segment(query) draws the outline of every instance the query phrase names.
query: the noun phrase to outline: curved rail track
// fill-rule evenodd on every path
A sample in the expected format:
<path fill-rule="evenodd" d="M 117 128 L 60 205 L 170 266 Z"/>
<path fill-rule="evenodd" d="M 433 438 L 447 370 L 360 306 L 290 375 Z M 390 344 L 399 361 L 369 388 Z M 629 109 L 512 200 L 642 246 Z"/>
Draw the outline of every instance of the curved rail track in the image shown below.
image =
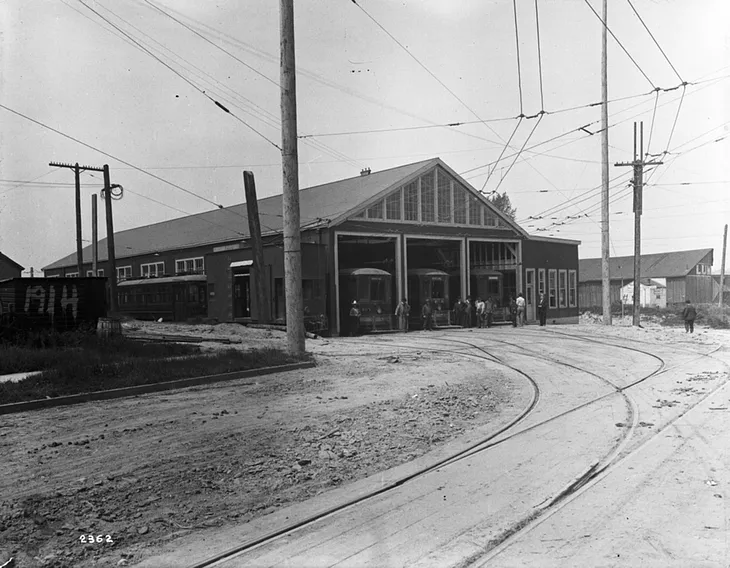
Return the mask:
<path fill-rule="evenodd" d="M 541 518 L 589 483 L 606 473 L 616 462 L 636 430 L 639 419 L 638 407 L 628 390 L 659 374 L 667 371 L 666 362 L 662 357 L 637 348 L 601 340 L 551 330 L 550 333 L 580 342 L 585 341 L 639 353 L 657 360 L 658 367 L 642 377 L 622 386 L 590 370 L 525 347 L 521 344 L 485 335 L 478 338 L 490 342 L 497 343 L 518 351 L 519 357 L 529 357 L 567 367 L 589 375 L 610 386 L 612 391 L 564 411 L 556 415 L 497 439 L 502 434 L 511 429 L 530 415 L 537 406 L 540 399 L 540 387 L 534 378 L 481 345 L 460 338 L 461 333 L 447 331 L 428 336 L 427 343 L 436 340 L 463 345 L 467 350 L 435 348 L 421 342 L 417 344 L 407 343 L 408 338 L 401 336 L 405 342 L 371 342 L 360 340 L 360 344 L 417 351 L 456 354 L 486 361 L 502 366 L 520 375 L 530 382 L 532 389 L 531 401 L 513 420 L 488 436 L 472 444 L 466 448 L 435 463 L 362 496 L 345 502 L 241 544 L 195 564 L 190 568 L 201 568 L 224 565 L 226 560 L 312 524 L 319 520 L 358 505 L 377 496 L 397 489 L 407 483 L 431 472 L 489 449 L 543 425 L 568 415 L 606 398 L 617 394 L 623 397 L 626 403 L 631 425 L 624 434 L 602 458 L 592 464 L 588 470 L 553 497 L 546 500 L 528 517 L 490 543 L 490 549 L 483 552 L 479 557 L 469 560 L 486 562 L 504 548 L 511 538 L 528 530 Z M 705 354 L 698 354 L 698 359 L 710 356 L 715 351 Z M 337 356 L 336 352 L 322 356 Z"/>

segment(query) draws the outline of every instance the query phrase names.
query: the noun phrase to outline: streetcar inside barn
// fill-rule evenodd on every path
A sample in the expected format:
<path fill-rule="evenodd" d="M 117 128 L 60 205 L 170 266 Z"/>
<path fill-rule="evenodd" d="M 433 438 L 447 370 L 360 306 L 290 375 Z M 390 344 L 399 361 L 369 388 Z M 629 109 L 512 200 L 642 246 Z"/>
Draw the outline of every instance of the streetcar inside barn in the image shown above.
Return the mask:
<path fill-rule="evenodd" d="M 360 331 L 373 331 L 393 329 L 394 319 L 392 275 L 388 272 L 377 268 L 340 269 L 341 311 L 341 318 L 346 318 L 352 306 L 352 301 L 356 299 L 361 313 L 360 324 Z"/>
<path fill-rule="evenodd" d="M 426 300 L 430 301 L 435 325 L 450 325 L 450 317 L 449 274 L 441 270 L 429 268 L 408 269 L 408 296 L 412 307 L 418 307 L 411 311 L 411 319 L 414 324 L 422 325 L 421 316 L 421 307 L 425 304 Z"/>

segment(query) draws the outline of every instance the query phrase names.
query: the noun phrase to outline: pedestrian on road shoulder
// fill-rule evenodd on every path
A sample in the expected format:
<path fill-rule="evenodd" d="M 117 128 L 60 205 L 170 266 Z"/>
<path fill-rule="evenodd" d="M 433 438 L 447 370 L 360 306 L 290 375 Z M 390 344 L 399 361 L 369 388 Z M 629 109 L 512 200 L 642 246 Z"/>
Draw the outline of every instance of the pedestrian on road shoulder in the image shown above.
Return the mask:
<path fill-rule="evenodd" d="M 685 307 L 682 313 L 682 317 L 685 322 L 685 330 L 689 333 L 693 333 L 694 329 L 694 322 L 697 316 L 696 309 L 692 304 L 690 300 L 687 298 Z"/>

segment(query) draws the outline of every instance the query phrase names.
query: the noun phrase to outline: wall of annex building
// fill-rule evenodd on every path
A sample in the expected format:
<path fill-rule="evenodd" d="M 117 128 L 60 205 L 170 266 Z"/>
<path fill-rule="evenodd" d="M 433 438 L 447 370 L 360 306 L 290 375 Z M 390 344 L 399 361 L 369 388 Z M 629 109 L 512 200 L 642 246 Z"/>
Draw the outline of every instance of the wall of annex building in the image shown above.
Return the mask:
<path fill-rule="evenodd" d="M 534 270 L 534 287 L 536 300 L 542 287 L 549 301 L 547 316 L 548 322 L 552 321 L 568 323 L 572 322 L 577 323 L 580 305 L 578 287 L 578 244 L 542 241 L 528 239 L 522 242 L 522 259 L 523 293 L 528 284 L 528 270 Z"/>
<path fill-rule="evenodd" d="M 253 250 L 248 246 L 237 249 L 217 252 L 206 255 L 208 295 L 208 316 L 219 321 L 260 321 L 262 314 L 257 301 L 256 274 L 257 267 L 253 266 Z M 320 245 L 318 238 L 314 237 L 307 242 L 307 236 L 302 237 L 302 280 L 305 315 L 315 316 L 324 315 L 329 321 L 331 285 L 328 266 L 329 260 L 325 239 Z M 264 272 L 263 277 L 267 295 L 270 318 L 274 323 L 285 323 L 284 259 L 283 246 L 281 242 L 266 244 L 263 249 L 264 263 Z M 243 315 L 236 312 L 236 293 L 234 281 L 236 275 L 248 275 L 250 287 L 250 313 Z"/>
<path fill-rule="evenodd" d="M 2 257 L 0 257 L 0 280 L 14 278 L 20 278 L 22 271 L 19 267 L 14 264 L 7 261 Z"/>
<path fill-rule="evenodd" d="M 172 276 L 179 273 L 205 273 L 206 268 L 204 259 L 206 255 L 213 252 L 216 247 L 221 245 L 212 244 L 175 250 L 164 250 L 136 255 L 126 255 L 116 259 L 118 280 L 141 278 L 147 276 Z M 77 272 L 76 264 L 57 269 L 51 269 L 45 272 L 45 277 L 68 276 Z M 105 260 L 98 263 L 98 269 L 103 270 L 103 276 L 109 277 L 109 263 Z M 92 270 L 92 262 L 86 262 L 83 266 L 84 276 Z M 202 261 L 202 269 L 199 262 Z M 184 266 L 183 270 L 179 269 Z"/>

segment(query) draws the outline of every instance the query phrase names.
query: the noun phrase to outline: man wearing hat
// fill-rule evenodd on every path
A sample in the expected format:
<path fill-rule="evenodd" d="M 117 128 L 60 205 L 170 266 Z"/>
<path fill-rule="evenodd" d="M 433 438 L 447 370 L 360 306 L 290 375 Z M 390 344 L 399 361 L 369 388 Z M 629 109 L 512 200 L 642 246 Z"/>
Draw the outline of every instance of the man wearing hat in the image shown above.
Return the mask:
<path fill-rule="evenodd" d="M 349 314 L 350 326 L 350 335 L 353 336 L 359 335 L 360 320 L 361 312 L 358 304 L 356 300 L 353 300 Z"/>

